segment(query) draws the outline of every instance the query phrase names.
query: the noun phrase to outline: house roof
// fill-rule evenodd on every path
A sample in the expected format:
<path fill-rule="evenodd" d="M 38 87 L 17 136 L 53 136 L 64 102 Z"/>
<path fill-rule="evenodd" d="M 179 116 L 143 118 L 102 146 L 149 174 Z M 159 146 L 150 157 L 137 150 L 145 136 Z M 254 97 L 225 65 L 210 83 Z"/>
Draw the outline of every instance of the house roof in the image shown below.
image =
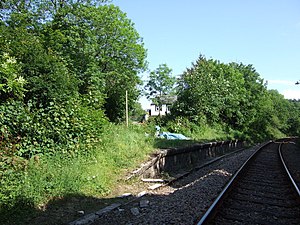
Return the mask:
<path fill-rule="evenodd" d="M 177 100 L 177 96 L 173 96 L 165 95 L 161 97 L 162 103 L 165 104 L 172 104 Z M 152 102 L 151 105 L 155 105 L 156 104 Z"/>

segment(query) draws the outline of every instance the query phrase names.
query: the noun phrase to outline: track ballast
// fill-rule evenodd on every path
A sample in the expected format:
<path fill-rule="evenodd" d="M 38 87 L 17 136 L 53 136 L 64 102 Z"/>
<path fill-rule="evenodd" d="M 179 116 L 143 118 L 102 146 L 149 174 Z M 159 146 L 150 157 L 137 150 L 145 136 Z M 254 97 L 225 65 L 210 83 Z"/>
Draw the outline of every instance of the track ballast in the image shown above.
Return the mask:
<path fill-rule="evenodd" d="M 226 193 L 209 213 L 206 214 L 198 224 L 285 224 L 300 224 L 300 201 L 299 196 L 293 187 L 282 165 L 278 152 L 278 150 L 280 143 L 270 143 L 261 149 L 249 162 L 244 168 L 241 175 L 238 176 L 238 180 L 233 182 L 232 186 Z"/>

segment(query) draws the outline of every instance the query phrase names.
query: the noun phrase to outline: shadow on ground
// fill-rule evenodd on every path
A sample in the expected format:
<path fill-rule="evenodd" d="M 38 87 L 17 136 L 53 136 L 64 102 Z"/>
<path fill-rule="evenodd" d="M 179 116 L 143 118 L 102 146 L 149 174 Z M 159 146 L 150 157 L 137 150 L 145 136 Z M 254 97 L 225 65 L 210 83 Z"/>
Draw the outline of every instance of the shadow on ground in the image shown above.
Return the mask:
<path fill-rule="evenodd" d="M 108 206 L 114 203 L 123 203 L 131 199 L 111 198 L 97 198 L 74 193 L 55 198 L 49 201 L 45 206 L 35 207 L 33 199 L 25 198 L 21 196 L 13 207 L 8 208 L 6 207 L 0 206 L 0 225 L 23 225 L 27 224 L 34 225 L 64 225 L 76 220 L 84 215 L 92 213 Z M 200 142 L 199 141 L 189 140 L 176 140 L 156 139 L 154 146 L 156 148 L 186 147 Z"/>
<path fill-rule="evenodd" d="M 13 207 L 7 208 L 0 207 L 0 225 L 23 225 L 27 224 L 34 225 L 64 225 L 69 223 L 83 216 L 83 211 L 85 215 L 97 211 L 116 202 L 121 203 L 127 200 L 126 199 L 114 198 L 96 198 L 82 195 L 78 194 L 71 194 L 58 198 L 54 199 L 48 202 L 48 204 L 39 208 L 34 207 L 33 201 L 31 199 L 27 199 L 20 197 L 16 204 Z"/>

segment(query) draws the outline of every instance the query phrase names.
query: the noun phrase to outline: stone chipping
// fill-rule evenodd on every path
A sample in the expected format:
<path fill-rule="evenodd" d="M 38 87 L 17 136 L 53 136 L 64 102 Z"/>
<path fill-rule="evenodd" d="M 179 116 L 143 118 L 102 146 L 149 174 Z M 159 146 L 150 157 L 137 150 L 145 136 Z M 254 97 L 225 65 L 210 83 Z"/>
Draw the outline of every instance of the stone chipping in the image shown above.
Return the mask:
<path fill-rule="evenodd" d="M 174 224 L 194 224 L 200 218 L 222 189 L 231 176 L 249 157 L 257 148 L 253 147 L 226 157 L 208 166 L 198 170 L 168 186 L 164 186 L 157 189 L 147 191 L 147 194 L 136 200 L 128 204 L 118 207 L 118 208 L 100 216 L 92 225 L 109 225 L 122 224 L 126 225 L 147 224 L 151 225 Z"/>
<path fill-rule="evenodd" d="M 186 176 L 167 186 L 162 186 L 161 182 L 156 185 L 160 188 L 149 188 L 137 195 L 135 200 L 131 201 L 126 204 L 120 205 L 114 205 L 111 210 L 105 211 L 105 213 L 98 213 L 96 219 L 84 224 L 103 225 L 129 225 L 146 224 L 153 225 L 176 224 L 185 224 L 183 225 L 195 224 L 203 215 L 232 176 L 239 168 L 258 148 L 257 146 L 231 154 L 209 165 L 197 170 Z M 291 151 L 285 151 L 285 155 L 298 184 L 300 183 L 300 163 L 299 159 L 300 153 L 300 148 L 294 144 Z"/>

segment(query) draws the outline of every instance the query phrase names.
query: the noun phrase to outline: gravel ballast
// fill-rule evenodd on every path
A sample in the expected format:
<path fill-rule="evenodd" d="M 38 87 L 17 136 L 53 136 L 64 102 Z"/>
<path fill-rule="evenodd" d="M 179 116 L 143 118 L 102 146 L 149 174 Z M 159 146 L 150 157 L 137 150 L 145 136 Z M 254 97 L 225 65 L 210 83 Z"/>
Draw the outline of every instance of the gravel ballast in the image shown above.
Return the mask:
<path fill-rule="evenodd" d="M 92 224 L 95 225 L 109 225 L 122 224 L 126 225 L 143 224 L 159 225 L 166 224 L 194 224 L 203 214 L 213 201 L 229 179 L 235 172 L 253 153 L 258 147 L 253 147 L 226 157 L 210 165 L 198 170 L 183 178 L 175 182 L 170 186 L 165 186 L 152 191 L 147 191 L 148 194 L 130 203 L 121 206 L 114 210 L 102 215 Z"/>
<path fill-rule="evenodd" d="M 183 224 L 187 225 L 197 223 L 219 194 L 231 177 L 239 168 L 260 146 L 256 146 L 230 154 L 212 163 L 197 170 L 182 178 L 177 180 L 170 185 L 161 187 L 153 190 L 149 188 L 140 195 L 138 194 L 134 200 L 122 205 L 118 206 L 113 209 L 102 214 L 97 214 L 96 219 L 87 223 L 97 225 L 128 225 L 147 224 L 151 225 L 178 224 Z M 299 180 L 300 162 L 299 164 L 300 148 L 295 143 L 291 143 L 288 150 L 283 151 L 286 159 L 298 184 Z M 81 224 L 79 219 L 78 224 Z M 161 184 L 156 185 L 161 186 Z"/>

